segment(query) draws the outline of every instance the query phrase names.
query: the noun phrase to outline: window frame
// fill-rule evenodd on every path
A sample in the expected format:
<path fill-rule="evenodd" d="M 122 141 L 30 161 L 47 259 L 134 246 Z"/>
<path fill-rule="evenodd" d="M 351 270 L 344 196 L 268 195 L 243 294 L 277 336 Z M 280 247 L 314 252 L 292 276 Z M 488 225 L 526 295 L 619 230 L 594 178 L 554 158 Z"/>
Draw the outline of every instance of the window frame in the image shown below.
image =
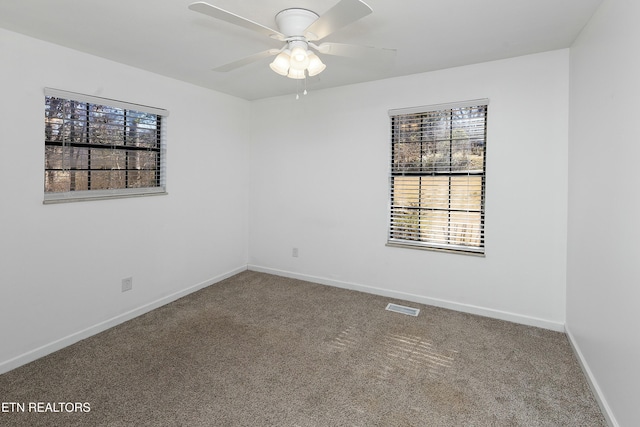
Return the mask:
<path fill-rule="evenodd" d="M 145 148 L 131 145 L 127 145 L 126 136 L 128 124 L 122 122 L 123 138 L 122 144 L 113 143 L 109 145 L 92 144 L 87 140 L 83 142 L 75 141 L 71 143 L 47 141 L 46 133 L 47 119 L 45 114 L 45 140 L 44 171 L 43 182 L 46 182 L 46 175 L 50 169 L 47 164 L 47 147 L 62 147 L 59 154 L 64 157 L 65 149 L 84 148 L 89 152 L 94 149 L 99 150 L 110 149 L 122 154 L 128 159 L 132 152 L 151 152 L 155 154 L 155 168 L 149 169 L 155 172 L 156 176 L 154 180 L 157 185 L 128 188 L 128 176 L 130 171 L 144 169 L 132 169 L 127 166 L 123 169 L 117 169 L 125 173 L 125 187 L 120 188 L 72 190 L 66 191 L 48 191 L 44 188 L 44 204 L 136 197 L 163 195 L 168 194 L 166 188 L 166 124 L 169 112 L 164 109 L 122 101 L 50 88 L 44 88 L 44 94 L 45 108 L 49 98 L 54 98 L 86 104 L 87 108 L 87 115 L 83 122 L 86 126 L 85 132 L 89 135 L 93 121 L 89 115 L 90 106 L 122 110 L 124 119 L 133 112 L 154 115 L 156 124 L 156 145 Z M 90 165 L 86 170 L 88 175 L 93 171 L 100 172 L 114 169 L 92 169 Z"/>
<path fill-rule="evenodd" d="M 476 100 L 389 110 L 390 124 L 390 157 L 388 210 L 389 214 L 387 246 L 437 251 L 480 256 L 485 256 L 486 145 L 487 139 L 488 99 L 476 99 Z M 448 169 L 435 165 L 435 161 L 428 167 L 426 158 L 421 148 L 419 160 L 415 163 L 399 163 L 395 157 L 401 149 L 394 144 L 413 144 L 422 146 L 429 129 L 420 119 L 415 121 L 416 131 L 401 131 L 393 126 L 402 118 L 410 120 L 450 112 L 453 120 L 453 110 L 476 108 L 483 110 L 481 134 L 482 170 L 472 169 L 470 159 L 464 169 L 454 170 L 451 163 L 453 155 L 452 143 L 456 140 L 453 135 L 454 124 L 450 124 L 451 133 L 448 138 L 436 140 L 449 142 L 449 164 Z M 451 231 L 456 224 L 453 212 L 468 217 L 465 225 L 477 225 L 477 238 L 474 244 L 461 244 L 451 237 L 455 233 Z M 447 216 L 440 227 L 449 231 L 440 233 L 448 238 L 439 241 L 435 234 L 429 232 L 437 226 L 428 225 L 428 232 L 423 231 L 422 223 L 427 223 L 429 215 L 442 214 L 446 212 Z M 467 195 L 460 199 L 455 199 L 456 203 L 466 203 L 466 209 L 452 209 L 453 189 L 465 188 L 464 184 L 453 183 L 455 178 L 466 177 L 466 187 L 475 190 L 472 201 L 471 190 L 467 189 Z M 417 207 L 404 204 L 395 204 L 396 193 L 401 198 L 408 199 L 412 197 L 418 201 Z M 426 205 L 422 200 L 430 197 L 442 204 L 444 199 L 447 203 L 447 208 Z M 447 179 L 448 194 L 442 196 L 443 192 L 438 193 L 438 180 Z M 466 132 L 477 132 L 477 122 L 467 122 L 468 127 L 460 127 Z M 414 133 L 420 140 L 407 143 L 400 138 Z M 479 209 L 470 209 L 475 199 L 479 199 Z M 431 193 L 423 188 L 423 178 L 430 189 Z M 479 219 L 468 219 L 479 214 Z M 414 221 L 409 225 L 405 225 L 409 221 Z"/>

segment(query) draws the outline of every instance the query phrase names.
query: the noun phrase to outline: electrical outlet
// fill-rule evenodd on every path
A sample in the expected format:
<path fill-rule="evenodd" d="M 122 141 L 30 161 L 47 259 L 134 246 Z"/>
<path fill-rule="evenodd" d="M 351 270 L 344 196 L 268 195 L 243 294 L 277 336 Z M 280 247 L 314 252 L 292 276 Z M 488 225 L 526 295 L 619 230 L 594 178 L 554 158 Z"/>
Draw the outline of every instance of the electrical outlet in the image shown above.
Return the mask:
<path fill-rule="evenodd" d="M 299 252 L 298 248 L 294 247 L 292 250 L 292 255 L 293 257 L 297 257 L 299 256 Z"/>
<path fill-rule="evenodd" d="M 132 277 L 130 277 L 122 279 L 122 292 L 132 290 L 132 285 L 133 287 L 132 280 L 133 280 Z"/>

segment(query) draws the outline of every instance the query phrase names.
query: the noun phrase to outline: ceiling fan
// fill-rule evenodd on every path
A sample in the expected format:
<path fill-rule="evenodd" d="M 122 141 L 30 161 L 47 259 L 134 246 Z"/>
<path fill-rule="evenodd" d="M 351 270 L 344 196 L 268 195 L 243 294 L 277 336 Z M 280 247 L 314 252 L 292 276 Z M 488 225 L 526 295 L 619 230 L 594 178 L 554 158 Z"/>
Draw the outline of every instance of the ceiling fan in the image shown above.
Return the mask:
<path fill-rule="evenodd" d="M 275 19 L 278 31 L 205 2 L 196 2 L 189 5 L 189 9 L 232 24 L 257 32 L 284 43 L 281 49 L 270 49 L 215 68 L 214 71 L 227 72 L 271 56 L 277 56 L 270 65 L 272 70 L 281 75 L 294 79 L 301 79 L 321 73 L 327 67 L 310 48 L 323 55 L 333 55 L 364 59 L 369 58 L 373 59 L 388 60 L 395 54 L 395 50 L 336 43 L 322 43 L 318 45 L 313 43 L 326 37 L 336 31 L 370 14 L 373 10 L 361 0 L 341 0 L 321 16 L 310 10 L 299 8 L 291 8 L 283 10 L 276 14 Z"/>

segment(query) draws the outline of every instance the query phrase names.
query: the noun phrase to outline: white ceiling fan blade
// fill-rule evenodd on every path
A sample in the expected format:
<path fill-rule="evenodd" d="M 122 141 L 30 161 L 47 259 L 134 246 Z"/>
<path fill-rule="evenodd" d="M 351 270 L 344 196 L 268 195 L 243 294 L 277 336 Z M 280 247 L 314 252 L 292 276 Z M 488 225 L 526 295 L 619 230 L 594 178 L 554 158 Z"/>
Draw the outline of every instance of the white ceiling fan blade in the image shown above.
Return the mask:
<path fill-rule="evenodd" d="M 213 67 L 213 71 L 222 72 L 227 72 L 241 67 L 260 60 L 267 57 L 273 56 L 278 54 L 282 50 L 276 49 L 271 49 L 261 52 L 257 53 L 233 62 L 214 68 Z"/>
<path fill-rule="evenodd" d="M 385 61 L 392 60 L 396 54 L 396 49 L 390 49 L 337 43 L 323 43 L 318 46 L 311 44 L 309 45 L 315 48 L 322 54 L 348 57 L 358 59 L 369 59 Z"/>
<path fill-rule="evenodd" d="M 372 9 L 365 3 L 360 0 L 342 0 L 321 16 L 305 30 L 305 37 L 311 41 L 322 39 L 337 30 L 349 24 L 358 20 L 371 13 Z"/>
<path fill-rule="evenodd" d="M 278 40 L 283 40 L 287 37 L 277 31 L 245 18 L 225 10 L 209 4 L 205 2 L 195 2 L 188 6 L 189 9 L 209 16 L 259 33 Z"/>

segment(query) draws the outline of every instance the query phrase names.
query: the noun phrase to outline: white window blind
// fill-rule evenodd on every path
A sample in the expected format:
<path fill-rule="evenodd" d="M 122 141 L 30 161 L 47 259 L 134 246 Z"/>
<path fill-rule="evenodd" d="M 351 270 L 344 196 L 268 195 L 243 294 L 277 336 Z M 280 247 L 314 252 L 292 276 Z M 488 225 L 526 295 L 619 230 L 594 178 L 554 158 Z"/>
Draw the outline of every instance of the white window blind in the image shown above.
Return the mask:
<path fill-rule="evenodd" d="M 165 171 L 165 120 L 169 112 L 159 108 L 53 89 L 45 88 L 45 203 L 166 194 Z"/>
<path fill-rule="evenodd" d="M 486 131 L 488 99 L 394 110 L 389 111 L 391 125 L 390 222 L 388 240 L 388 245 L 452 251 L 477 254 L 484 254 L 485 177 Z"/>

